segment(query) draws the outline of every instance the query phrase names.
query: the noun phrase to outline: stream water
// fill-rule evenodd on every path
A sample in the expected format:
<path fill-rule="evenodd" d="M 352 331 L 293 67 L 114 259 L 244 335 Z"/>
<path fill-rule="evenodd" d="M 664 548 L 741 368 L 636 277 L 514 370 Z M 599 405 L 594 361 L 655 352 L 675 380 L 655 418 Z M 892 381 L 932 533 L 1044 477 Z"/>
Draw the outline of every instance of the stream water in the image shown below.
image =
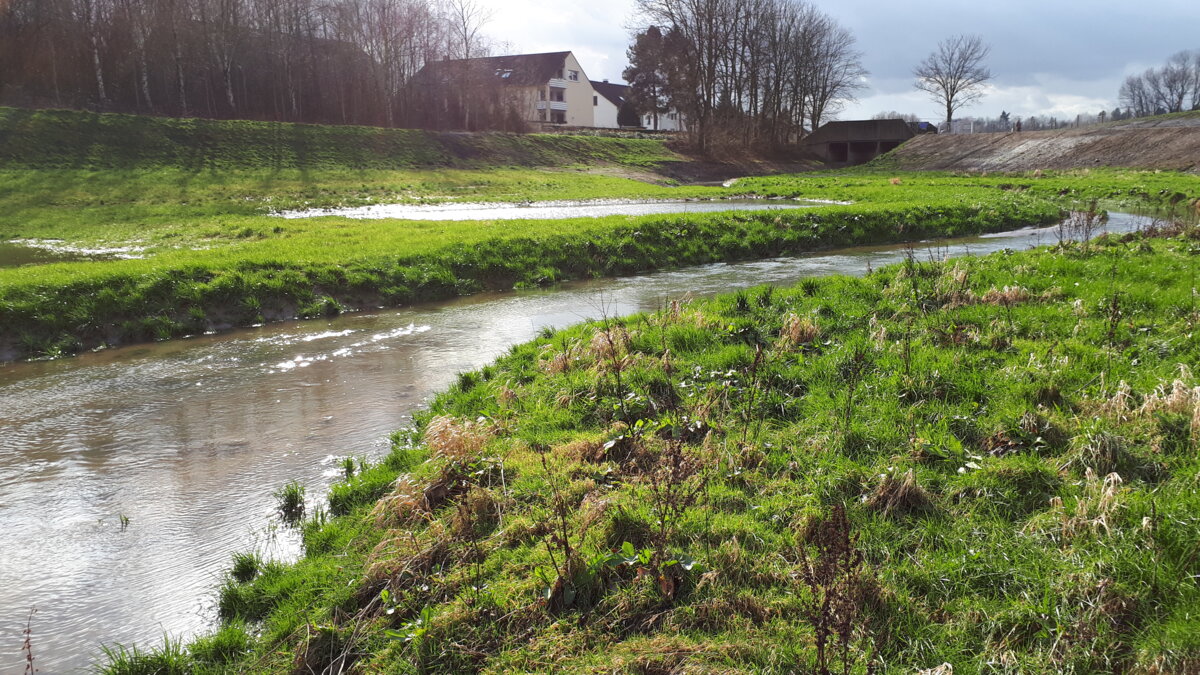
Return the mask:
<path fill-rule="evenodd" d="M 722 200 L 668 200 L 655 202 L 620 200 L 571 201 L 527 203 L 454 203 L 423 205 L 403 204 L 382 204 L 354 207 L 284 211 L 274 214 L 284 218 L 306 218 L 324 216 L 339 216 L 358 219 L 392 219 L 444 221 L 477 220 L 556 219 L 620 215 L 638 216 L 683 213 L 701 213 L 754 210 L 773 210 L 807 208 L 820 205 L 824 202 L 775 199 L 726 199 Z"/>
<path fill-rule="evenodd" d="M 166 634 L 186 638 L 213 625 L 215 591 L 232 553 L 256 547 L 267 555 L 286 558 L 299 554 L 296 534 L 275 522 L 273 490 L 293 478 L 302 482 L 315 502 L 338 472 L 337 458 L 348 455 L 375 458 L 387 451 L 386 438 L 459 372 L 478 368 L 545 327 L 561 327 L 591 318 L 656 309 L 685 294 L 705 296 L 762 283 L 786 285 L 807 277 L 839 273 L 854 274 L 903 259 L 904 246 L 854 248 L 736 264 L 716 264 L 632 277 L 563 284 L 552 289 L 479 295 L 440 304 L 346 315 L 330 321 L 293 322 L 217 335 L 109 350 L 56 361 L 0 365 L 0 528 L 0 673 L 22 670 L 21 639 L 32 607 L 32 648 L 40 673 L 78 672 L 95 661 L 101 643 L 152 646 Z M 969 256 L 1056 242 L 1053 227 L 916 245 L 920 256 Z M 1140 219 L 1114 214 L 1107 227 L 1111 231 L 1134 230 Z"/>

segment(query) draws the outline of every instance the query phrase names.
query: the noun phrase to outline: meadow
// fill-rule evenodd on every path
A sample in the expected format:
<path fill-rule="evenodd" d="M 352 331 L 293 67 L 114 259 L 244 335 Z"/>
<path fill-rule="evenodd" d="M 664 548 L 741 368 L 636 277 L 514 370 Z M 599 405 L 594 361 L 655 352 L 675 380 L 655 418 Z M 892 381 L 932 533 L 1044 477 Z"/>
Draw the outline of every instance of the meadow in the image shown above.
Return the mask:
<path fill-rule="evenodd" d="M 913 672 L 949 663 L 955 672 L 1192 672 L 1200 666 L 1198 569 L 1200 390 L 1193 368 L 1200 358 L 1196 281 L 1200 236 L 1193 227 L 1159 223 L 1138 234 L 946 261 L 920 256 L 860 278 L 819 278 L 788 289 L 762 287 L 701 302 L 673 302 L 658 313 L 607 319 L 544 335 L 477 372 L 465 373 L 408 428 L 395 433 L 391 455 L 374 465 L 349 460 L 325 507 L 301 520 L 306 555 L 290 566 L 250 553 L 238 555 L 219 593 L 220 630 L 193 642 L 140 652 L 111 648 L 105 673 L 316 672 L 349 668 L 366 673 L 633 672 Z"/>
<path fill-rule="evenodd" d="M 394 306 L 458 295 L 717 261 L 783 255 L 837 245 L 879 243 L 984 232 L 1053 222 L 1067 209 L 1099 201 L 1117 206 L 1192 208 L 1200 192 L 1200 179 L 1192 175 L 1114 170 L 1011 176 L 890 173 L 885 168 L 740 179 L 729 187 L 677 186 L 654 170 L 685 159 L 657 140 L 546 135 L 454 134 L 401 130 L 151 118 L 70 112 L 0 110 L 0 240 L 39 240 L 77 249 L 119 252 L 137 259 L 90 260 L 0 269 L 0 354 L 10 358 L 52 358 L 110 345 L 166 339 L 277 320 L 318 317 L 353 309 Z M 364 221 L 338 217 L 285 220 L 271 215 L 279 210 L 392 203 L 514 202 L 603 199 L 716 199 L 746 196 L 851 201 L 801 212 L 591 218 L 553 221 L 460 222 Z"/>
<path fill-rule="evenodd" d="M 68 262 L 0 270 L 0 336 L 18 357 L 62 356 L 103 345 L 163 339 L 280 319 L 307 318 L 363 307 L 392 306 L 491 289 L 535 286 L 567 279 L 629 273 L 681 265 L 779 255 L 845 244 L 874 243 L 998 230 L 1052 222 L 1068 205 L 1101 198 L 1117 205 L 1169 203 L 1179 195 L 1200 194 L 1191 176 L 1113 172 L 1082 181 L 1074 176 L 1044 176 L 1024 179 L 929 175 L 894 177 L 884 172 L 835 173 L 744 179 L 729 187 L 665 187 L 627 178 L 569 169 L 288 170 L 268 173 L 245 169 L 196 174 L 176 168 L 152 170 L 9 169 L 0 174 L 0 238 L 51 240 L 83 249 L 132 250 L 140 259 Z M 553 221 L 419 222 L 354 220 L 337 216 L 284 221 L 270 213 L 292 208 L 468 201 L 538 201 L 554 199 L 686 199 L 736 196 L 826 199 L 855 202 L 799 212 L 589 218 Z"/>

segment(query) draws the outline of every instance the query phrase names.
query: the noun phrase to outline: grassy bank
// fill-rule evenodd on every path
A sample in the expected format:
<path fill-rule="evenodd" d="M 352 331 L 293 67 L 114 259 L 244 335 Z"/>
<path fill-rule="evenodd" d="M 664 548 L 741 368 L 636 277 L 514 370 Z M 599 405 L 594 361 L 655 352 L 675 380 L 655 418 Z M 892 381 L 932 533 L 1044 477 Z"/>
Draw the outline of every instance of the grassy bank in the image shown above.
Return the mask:
<path fill-rule="evenodd" d="M 400 305 L 481 291 L 543 285 L 565 279 L 618 275 L 672 266 L 780 255 L 845 244 L 874 243 L 1000 230 L 1056 220 L 1060 209 L 1047 203 L 1008 201 L 985 208 L 969 205 L 864 205 L 826 208 L 816 212 L 752 212 L 744 214 L 481 223 L 413 223 L 399 228 L 392 222 L 338 222 L 282 237 L 211 250 L 164 252 L 144 260 L 59 264 L 0 271 L 0 325 L 9 326 L 18 349 L 25 354 L 60 355 L 101 344 L 163 339 L 270 320 L 331 315 L 348 308 Z"/>
<path fill-rule="evenodd" d="M 785 254 L 829 246 L 970 233 L 1044 223 L 1065 207 L 1098 199 L 1116 205 L 1192 207 L 1200 192 L 1200 178 L 1179 174 L 1117 171 L 991 176 L 886 173 L 881 169 L 743 179 L 731 187 L 667 187 L 629 178 L 674 157 L 660 142 L 587 137 L 432 134 L 417 131 L 167 119 L 4 109 L 0 111 L 0 240 L 55 240 L 54 246 L 137 255 L 135 260 L 94 260 L 0 269 L 0 358 L 54 357 L 100 346 L 169 338 L 274 320 L 322 316 L 353 308 L 397 305 L 472 292 L 551 283 L 563 279 L 634 272 L 687 264 Z M 683 199 L 736 197 L 792 197 L 855 202 L 806 212 L 475 223 L 359 221 L 333 217 L 284 220 L 270 215 L 277 210 L 386 203 L 511 202 L 571 199 Z"/>
<path fill-rule="evenodd" d="M 490 367 L 460 376 L 376 466 L 356 467 L 330 494 L 330 508 L 303 523 L 306 556 L 290 567 L 241 555 L 219 594 L 222 630 L 192 644 L 136 659 L 117 653 L 107 672 L 314 672 L 353 666 L 356 672 L 734 672 L 777 673 L 876 668 L 900 674 L 951 663 L 955 672 L 1192 672 L 1200 666 L 1198 444 L 1200 389 L 1192 367 L 1200 358 L 1196 283 L 1200 237 L 1183 227 L 1095 242 L 943 262 L 913 260 L 860 278 L 819 278 L 789 289 L 760 288 L 703 302 L 674 303 L 662 312 L 583 325 L 519 346 Z"/>
<path fill-rule="evenodd" d="M 1187 203 L 1200 192 L 1200 180 L 1180 175 L 1122 173 L 1009 178 L 908 174 L 900 178 L 882 173 L 819 174 L 743 179 L 731 188 L 668 188 L 618 177 L 577 172 L 499 169 L 389 172 L 338 170 L 268 174 L 244 171 L 195 174 L 168 168 L 156 172 L 8 171 L 8 189 L 0 194 L 0 235 L 12 239 L 56 239 L 81 248 L 134 249 L 143 259 L 76 262 L 0 270 L 0 340 L 13 357 L 58 356 L 101 345 L 163 339 L 280 319 L 321 316 L 351 308 L 399 305 L 478 291 L 545 284 L 564 279 L 627 273 L 679 265 L 787 254 L 829 246 L 965 234 L 1046 223 L 1072 203 L 1101 198 L 1117 204 Z M 359 221 L 334 217 L 286 220 L 270 216 L 272 209 L 396 202 L 497 201 L 604 198 L 719 198 L 740 195 L 844 200 L 856 203 L 798 212 L 724 215 L 691 215 L 540 221 L 449 222 Z"/>
<path fill-rule="evenodd" d="M 146 169 L 176 167 L 192 171 L 251 170 L 396 169 L 441 167 L 456 168 L 511 166 L 556 166 L 603 162 L 634 166 L 648 166 L 681 158 L 656 140 L 537 134 L 453 133 L 403 129 L 153 117 L 119 114 L 98 114 L 75 111 L 0 108 L 0 166 L 28 169 Z"/>

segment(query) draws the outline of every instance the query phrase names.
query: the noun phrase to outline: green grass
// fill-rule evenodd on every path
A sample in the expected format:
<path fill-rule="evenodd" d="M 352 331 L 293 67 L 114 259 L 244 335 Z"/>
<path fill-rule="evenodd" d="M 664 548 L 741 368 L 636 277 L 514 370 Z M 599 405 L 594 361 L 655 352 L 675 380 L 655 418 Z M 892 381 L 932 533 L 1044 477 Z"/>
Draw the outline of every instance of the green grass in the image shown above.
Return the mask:
<path fill-rule="evenodd" d="M 1200 234 L 1183 227 L 1154 236 L 1105 237 L 1094 243 L 933 263 L 913 260 L 860 278 L 827 277 L 786 289 L 764 287 L 642 315 L 577 326 L 522 345 L 436 398 L 411 430 L 396 434 L 393 456 L 334 487 L 337 517 L 310 519 L 303 528 L 306 555 L 292 566 L 268 564 L 258 575 L 228 580 L 220 603 L 231 654 L 219 667 L 193 658 L 191 672 L 320 670 L 345 657 L 364 673 L 553 672 L 811 672 L 816 666 L 814 617 L 806 614 L 818 592 L 848 599 L 851 670 L 908 673 L 950 662 L 956 672 L 1190 672 L 1200 666 L 1198 558 L 1200 495 L 1196 421 L 1199 417 L 1200 308 L 1195 296 Z M 804 584 L 805 563 L 835 556 L 839 507 L 847 513 L 850 548 L 861 553 L 862 568 L 813 587 Z"/>
<path fill-rule="evenodd" d="M 889 173 L 882 169 L 744 179 L 732 187 L 666 187 L 606 174 L 678 159 L 659 142 L 587 137 L 432 134 L 415 131 L 150 118 L 70 112 L 0 109 L 0 239 L 58 239 L 76 248 L 135 249 L 143 259 L 71 262 L 0 269 L 0 351 L 17 358 L 61 356 L 104 345 L 164 339 L 281 319 L 322 317 L 361 307 L 391 306 L 493 289 L 546 285 L 561 280 L 799 252 L 827 246 L 973 233 L 1049 222 L 1064 207 L 1095 200 L 1124 208 L 1189 207 L 1200 194 L 1200 177 L 1127 171 L 991 176 Z M 719 198 L 745 195 L 854 201 L 853 206 L 831 206 L 804 212 L 628 217 L 548 221 L 415 222 L 320 218 L 285 220 L 270 216 L 273 210 L 363 204 L 618 198 Z"/>
<path fill-rule="evenodd" d="M 0 270 L 0 336 L 21 356 L 57 356 L 98 345 L 163 339 L 270 320 L 327 316 L 348 308 L 404 304 L 491 289 L 536 286 L 567 279 L 627 273 L 680 265 L 786 254 L 841 244 L 869 243 L 973 233 L 1050 222 L 1064 206 L 1096 199 L 1125 209 L 1160 204 L 1190 205 L 1200 180 L 1175 174 L 1108 172 L 1093 176 L 989 177 L 907 174 L 896 185 L 886 172 L 828 173 L 744 179 L 731 188 L 665 188 L 622 178 L 577 172 L 512 170 L 374 172 L 328 171 L 312 174 L 235 172 L 197 175 L 166 169 L 156 172 L 12 171 L 0 198 L 0 234 L 5 238 L 53 238 L 84 247 L 140 247 L 145 259 L 63 263 Z M 396 201 L 497 200 L 717 197 L 738 195 L 774 196 L 855 201 L 852 206 L 829 206 L 807 211 L 604 218 L 551 221 L 426 222 L 332 218 L 284 220 L 269 216 L 270 209 Z"/>
<path fill-rule="evenodd" d="M 654 140 L 537 134 L 522 135 L 497 133 L 464 134 L 367 127 L 307 125 L 283 123 L 164 118 L 117 114 L 98 114 L 75 111 L 0 108 L 0 165 L 17 168 L 122 170 L 176 167 L 192 172 L 237 170 L 399 169 L 416 167 L 531 166 L 573 165 L 590 162 L 609 162 L 633 166 L 648 166 L 679 158 L 660 141 Z"/>

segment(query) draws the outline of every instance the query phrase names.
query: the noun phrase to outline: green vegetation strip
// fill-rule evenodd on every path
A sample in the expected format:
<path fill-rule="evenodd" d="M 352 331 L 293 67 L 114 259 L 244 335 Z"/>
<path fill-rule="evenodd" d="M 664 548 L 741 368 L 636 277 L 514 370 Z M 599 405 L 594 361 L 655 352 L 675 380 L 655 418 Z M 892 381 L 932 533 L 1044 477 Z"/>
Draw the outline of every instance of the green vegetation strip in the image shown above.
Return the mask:
<path fill-rule="evenodd" d="M 627 178 L 678 158 L 657 141 L 536 135 L 438 134 L 405 130 L 155 118 L 56 111 L 0 110 L 0 241 L 34 238 L 77 249 L 133 252 L 143 259 L 67 262 L 0 270 L 0 358 L 54 357 L 104 345 L 169 338 L 274 320 L 327 315 L 351 308 L 397 305 L 482 290 L 531 286 L 571 278 L 627 273 L 688 264 L 787 254 L 825 247 L 973 233 L 1045 223 L 1061 208 L 1098 199 L 1108 205 L 1192 209 L 1200 193 L 1200 177 L 1175 174 L 1109 170 L 1003 176 L 889 173 L 887 168 L 742 179 L 731 187 L 663 187 Z M 804 198 L 855 202 L 805 212 L 720 214 L 513 222 L 359 221 L 333 217 L 286 220 L 270 215 L 278 210 L 394 203 L 520 202 L 549 200 L 726 198 L 741 196 Z"/>
<path fill-rule="evenodd" d="M 495 225 L 426 223 L 403 226 L 340 221 L 305 235 L 207 252 L 163 253 L 146 260 L 51 265 L 0 272 L 0 280 L 11 280 L 0 291 L 0 325 L 14 327 L 20 351 L 27 354 L 57 355 L 104 343 L 163 339 L 208 331 L 215 325 L 249 325 L 271 319 L 332 315 L 346 307 L 391 306 L 497 289 L 542 285 L 564 279 L 626 274 L 651 269 L 724 260 L 768 257 L 832 246 L 983 232 L 1054 221 L 1060 210 L 1049 204 L 1012 201 L 1001 207 L 890 205 L 828 208 L 815 212 L 755 212 L 731 215 L 585 219 Z"/>
<path fill-rule="evenodd" d="M 658 140 L 540 134 L 444 133 L 405 129 L 150 117 L 130 115 L 0 108 L 0 165 L 17 168 L 137 169 L 170 166 L 192 170 L 357 168 L 362 169 L 393 169 L 419 167 L 524 166 L 573 165 L 586 162 L 606 162 L 642 166 L 680 159 Z"/>
<path fill-rule="evenodd" d="M 348 169 L 194 172 L 166 165 L 158 170 L 0 170 L 0 239 L 56 239 L 69 246 L 104 249 L 135 248 L 145 259 L 75 262 L 0 270 L 0 348 L 9 358 L 59 356 L 102 345 L 162 339 L 273 320 L 327 315 L 351 308 L 397 305 L 478 291 L 545 284 L 564 279 L 635 272 L 680 265 L 786 254 L 839 245 L 876 243 L 974 233 L 1046 223 L 1058 216 L 1060 207 L 1096 199 L 1125 208 L 1155 204 L 1189 208 L 1200 193 L 1200 178 L 1175 174 L 1109 172 L 989 177 L 940 174 L 824 173 L 744 179 L 729 187 L 667 188 L 618 177 L 563 170 L 501 169 L 380 171 Z M 536 221 L 468 222 L 363 221 L 332 217 L 286 220 L 270 216 L 271 210 L 365 204 L 612 198 L 721 198 L 739 195 L 855 201 L 806 211 Z"/>
<path fill-rule="evenodd" d="M 816 278 L 789 289 L 763 287 L 702 302 L 673 304 L 663 312 L 584 324 L 514 348 L 492 366 L 465 375 L 395 440 L 392 454 L 374 467 L 348 461 L 328 505 L 302 522 L 305 556 L 292 566 L 240 555 L 219 595 L 222 630 L 189 645 L 141 654 L 113 650 L 108 672 L 320 672 L 353 666 L 356 672 L 418 673 L 503 672 L 817 672 L 867 669 L 907 673 L 949 662 L 955 672 L 1191 672 L 1200 666 L 1200 596 L 1199 383 L 1192 368 L 1200 359 L 1196 287 L 1200 234 L 1181 225 L 1150 233 L 944 262 L 911 261 L 858 278 Z"/>

